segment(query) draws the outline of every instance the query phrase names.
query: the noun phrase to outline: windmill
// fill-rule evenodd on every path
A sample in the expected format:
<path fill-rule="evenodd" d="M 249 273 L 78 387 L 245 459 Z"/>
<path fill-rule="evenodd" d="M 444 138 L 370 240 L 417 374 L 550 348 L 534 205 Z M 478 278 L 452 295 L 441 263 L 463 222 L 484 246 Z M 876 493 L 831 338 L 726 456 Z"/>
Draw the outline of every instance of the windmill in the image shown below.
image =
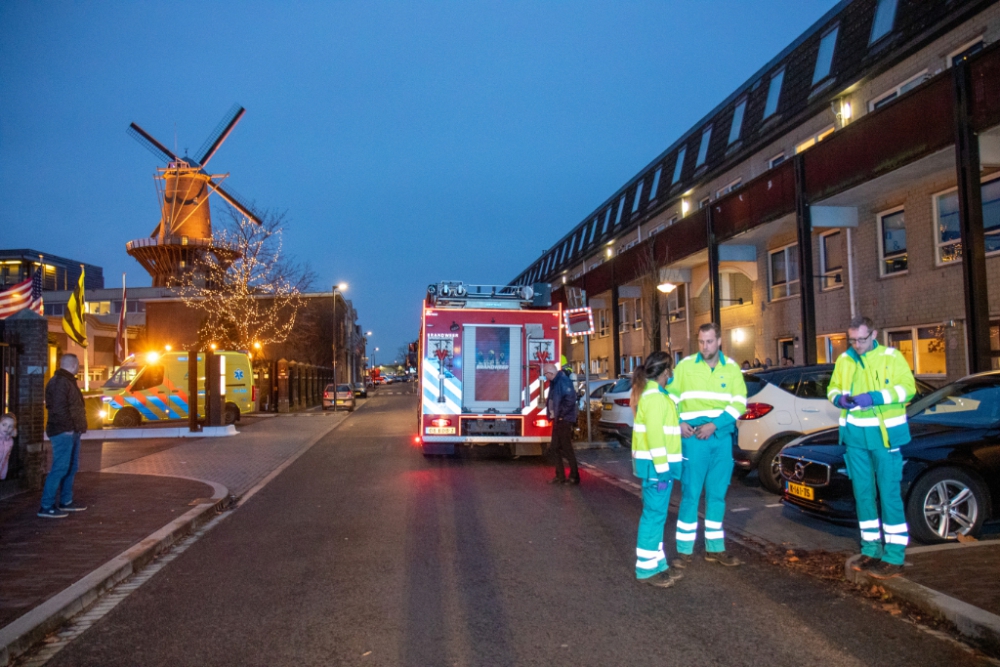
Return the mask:
<path fill-rule="evenodd" d="M 178 279 L 195 269 L 199 259 L 210 252 L 221 260 L 230 261 L 238 255 L 234 250 L 213 246 L 209 194 L 215 193 L 242 215 L 260 225 L 261 221 L 251 206 L 230 190 L 224 189 L 220 182 L 230 174 L 209 174 L 205 168 L 246 112 L 240 105 L 234 105 L 198 150 L 198 158 L 179 157 L 135 123 L 131 123 L 126 132 L 167 165 L 157 169 L 156 181 L 161 203 L 161 220 L 149 237 L 128 242 L 126 249 L 152 276 L 154 286 L 168 286 L 172 279 Z"/>

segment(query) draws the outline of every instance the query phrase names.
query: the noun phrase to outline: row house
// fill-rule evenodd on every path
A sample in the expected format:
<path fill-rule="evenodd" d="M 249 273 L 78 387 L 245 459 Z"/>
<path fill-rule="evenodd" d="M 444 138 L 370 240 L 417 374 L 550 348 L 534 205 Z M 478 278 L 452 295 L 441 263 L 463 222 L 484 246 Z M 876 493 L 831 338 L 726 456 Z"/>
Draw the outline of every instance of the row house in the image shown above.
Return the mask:
<path fill-rule="evenodd" d="M 875 320 L 881 342 L 902 350 L 918 376 L 938 383 L 997 366 L 1000 355 L 1000 290 L 992 289 L 1000 278 L 1000 45 L 1000 3 L 971 0 L 852 0 L 839 3 L 516 277 L 512 284 L 552 283 L 555 297 L 565 303 L 569 290 L 584 290 L 595 315 L 590 373 L 612 376 L 631 371 L 651 350 L 670 349 L 677 359 L 696 350 L 696 327 L 711 320 L 721 323 L 724 352 L 739 361 L 804 364 L 831 361 L 847 348 L 845 325 L 856 314 Z M 580 370 L 584 366 L 583 344 L 567 341 L 568 356 Z"/>

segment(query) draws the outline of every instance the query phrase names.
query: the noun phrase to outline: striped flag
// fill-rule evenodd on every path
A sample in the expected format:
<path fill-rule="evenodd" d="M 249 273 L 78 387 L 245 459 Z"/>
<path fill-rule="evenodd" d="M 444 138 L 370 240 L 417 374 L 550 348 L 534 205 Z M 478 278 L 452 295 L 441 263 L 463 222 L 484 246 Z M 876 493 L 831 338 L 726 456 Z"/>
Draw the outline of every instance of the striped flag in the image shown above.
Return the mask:
<path fill-rule="evenodd" d="M 117 330 L 115 345 L 115 353 L 119 361 L 123 363 L 128 355 L 126 324 L 127 294 L 125 283 L 125 275 L 123 272 L 123 287 L 120 313 Z"/>
<path fill-rule="evenodd" d="M 84 271 L 81 265 L 81 273 L 77 286 L 71 295 L 66 307 L 62 323 L 62 327 L 69 337 L 82 347 L 86 348 L 88 344 L 86 333 L 85 312 Z"/>
<path fill-rule="evenodd" d="M 0 290 L 0 319 L 4 319 L 23 309 L 27 308 L 42 316 L 43 312 L 42 283 L 42 269 L 40 266 L 35 272 L 32 278 L 7 288 Z"/>

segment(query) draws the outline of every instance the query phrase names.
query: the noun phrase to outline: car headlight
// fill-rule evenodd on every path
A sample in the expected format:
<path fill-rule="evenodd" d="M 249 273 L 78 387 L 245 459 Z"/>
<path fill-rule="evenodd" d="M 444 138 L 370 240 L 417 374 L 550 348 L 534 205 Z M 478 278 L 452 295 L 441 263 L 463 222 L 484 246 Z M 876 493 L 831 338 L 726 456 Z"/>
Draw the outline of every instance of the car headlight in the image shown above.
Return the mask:
<path fill-rule="evenodd" d="M 98 414 L 101 419 L 105 419 L 109 413 L 105 410 L 100 410 Z"/>
<path fill-rule="evenodd" d="M 848 475 L 847 467 L 837 468 L 836 472 L 839 474 L 846 476 Z"/>

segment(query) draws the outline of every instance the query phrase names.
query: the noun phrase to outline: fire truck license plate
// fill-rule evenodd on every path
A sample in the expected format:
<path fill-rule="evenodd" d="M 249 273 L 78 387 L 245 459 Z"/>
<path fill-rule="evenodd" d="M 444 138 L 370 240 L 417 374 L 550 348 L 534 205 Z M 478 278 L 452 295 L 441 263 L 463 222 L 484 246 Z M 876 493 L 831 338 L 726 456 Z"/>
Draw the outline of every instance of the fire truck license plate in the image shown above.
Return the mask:
<path fill-rule="evenodd" d="M 429 427 L 425 429 L 426 434 L 435 435 L 453 435 L 457 432 L 455 427 Z"/>

